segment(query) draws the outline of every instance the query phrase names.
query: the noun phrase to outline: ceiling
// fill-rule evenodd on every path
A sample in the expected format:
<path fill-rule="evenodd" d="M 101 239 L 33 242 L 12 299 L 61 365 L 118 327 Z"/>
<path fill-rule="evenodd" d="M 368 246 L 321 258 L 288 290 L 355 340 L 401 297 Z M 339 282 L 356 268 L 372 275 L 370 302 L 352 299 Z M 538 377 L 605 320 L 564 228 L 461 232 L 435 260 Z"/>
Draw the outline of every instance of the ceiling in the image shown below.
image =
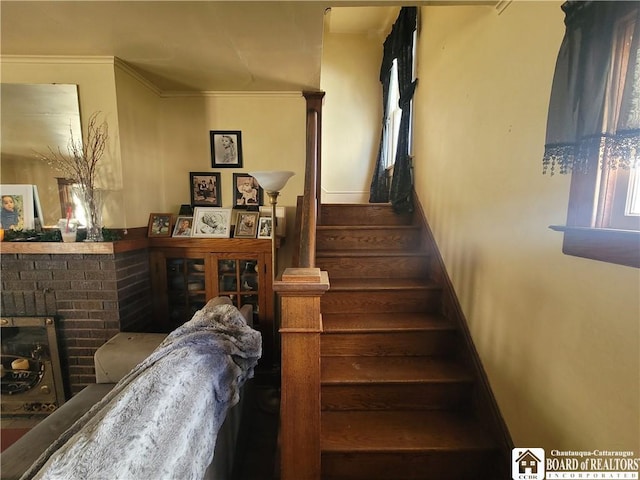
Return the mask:
<path fill-rule="evenodd" d="M 15 1 L 1 0 L 0 5 L 0 53 L 4 56 L 116 56 L 162 91 L 295 91 L 320 89 L 320 70 L 325 13 L 329 5 L 327 1 Z M 330 31 L 337 33 L 356 33 L 379 34 L 386 32 L 397 16 L 399 2 L 385 2 L 384 6 L 368 7 L 376 0 L 342 2 L 333 0 L 332 4 L 342 6 L 332 8 L 326 19 Z"/>

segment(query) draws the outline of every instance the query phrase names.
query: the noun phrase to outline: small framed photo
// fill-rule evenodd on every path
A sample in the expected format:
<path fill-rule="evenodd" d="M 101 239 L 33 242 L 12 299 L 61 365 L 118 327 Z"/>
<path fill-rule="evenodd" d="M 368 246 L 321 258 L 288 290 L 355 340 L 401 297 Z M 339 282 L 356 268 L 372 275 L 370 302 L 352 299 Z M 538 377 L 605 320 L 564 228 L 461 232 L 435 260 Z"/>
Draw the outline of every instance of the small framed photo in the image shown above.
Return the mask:
<path fill-rule="evenodd" d="M 192 229 L 193 221 L 193 216 L 178 216 L 175 225 L 173 232 L 172 237 L 190 237 Z"/>
<path fill-rule="evenodd" d="M 191 237 L 214 238 L 229 238 L 231 229 L 231 217 L 232 209 L 217 208 L 209 207 L 196 207 L 194 210 L 193 223 Z"/>
<path fill-rule="evenodd" d="M 222 175 L 218 172 L 190 172 L 190 186 L 191 206 L 217 207 L 221 207 L 221 184 L 220 179 Z"/>
<path fill-rule="evenodd" d="M 150 215 L 148 227 L 148 237 L 171 237 L 172 213 L 151 213 Z"/>
<path fill-rule="evenodd" d="M 214 168 L 242 168 L 243 164 L 242 154 L 241 131 L 210 131 L 210 139 L 212 166 Z"/>
<path fill-rule="evenodd" d="M 271 239 L 272 231 L 272 226 L 273 222 L 271 217 L 260 217 L 259 220 L 257 236 L 258 239 Z"/>
<path fill-rule="evenodd" d="M 236 219 L 236 223 L 234 233 L 234 238 L 256 238 L 256 235 L 258 227 L 259 211 L 252 212 L 250 211 L 238 211 Z"/>
<path fill-rule="evenodd" d="M 0 193 L 2 202 L 1 215 L 1 224 L 3 229 L 10 230 L 31 230 L 35 228 L 34 217 L 34 192 L 33 185 L 0 185 Z"/>
<path fill-rule="evenodd" d="M 258 207 L 263 204 L 263 190 L 255 178 L 248 174 L 242 173 L 233 173 L 234 202 L 233 207 L 236 208 L 243 208 L 245 209 L 253 206 Z"/>

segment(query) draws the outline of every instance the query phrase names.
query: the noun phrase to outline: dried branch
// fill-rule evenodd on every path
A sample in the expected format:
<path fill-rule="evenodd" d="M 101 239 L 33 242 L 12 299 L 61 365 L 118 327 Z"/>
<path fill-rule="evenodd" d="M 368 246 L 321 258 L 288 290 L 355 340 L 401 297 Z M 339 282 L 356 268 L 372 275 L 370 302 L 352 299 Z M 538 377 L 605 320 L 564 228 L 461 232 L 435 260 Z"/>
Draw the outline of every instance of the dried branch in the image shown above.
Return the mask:
<path fill-rule="evenodd" d="M 59 146 L 56 151 L 49 146 L 49 154 L 39 154 L 40 158 L 44 160 L 53 168 L 59 171 L 67 178 L 78 184 L 84 189 L 93 190 L 95 186 L 98 164 L 106 149 L 108 138 L 108 125 L 105 121 L 99 122 L 100 111 L 91 115 L 88 121 L 85 140 L 74 138 L 73 132 L 70 128 L 70 137 L 67 147 L 67 154 L 63 153 Z"/>

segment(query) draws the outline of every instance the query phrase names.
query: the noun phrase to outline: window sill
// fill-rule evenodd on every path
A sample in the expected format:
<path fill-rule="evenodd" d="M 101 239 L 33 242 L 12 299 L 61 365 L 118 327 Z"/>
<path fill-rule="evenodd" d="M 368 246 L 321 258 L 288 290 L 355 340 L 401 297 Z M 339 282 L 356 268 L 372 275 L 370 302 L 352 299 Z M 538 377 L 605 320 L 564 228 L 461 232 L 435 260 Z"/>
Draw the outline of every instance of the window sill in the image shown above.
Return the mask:
<path fill-rule="evenodd" d="M 601 229 L 584 227 L 562 226 L 553 225 L 548 227 L 555 231 L 563 232 L 564 236 L 563 247 L 563 253 L 569 255 L 638 268 L 640 268 L 640 232 L 629 230 Z"/>

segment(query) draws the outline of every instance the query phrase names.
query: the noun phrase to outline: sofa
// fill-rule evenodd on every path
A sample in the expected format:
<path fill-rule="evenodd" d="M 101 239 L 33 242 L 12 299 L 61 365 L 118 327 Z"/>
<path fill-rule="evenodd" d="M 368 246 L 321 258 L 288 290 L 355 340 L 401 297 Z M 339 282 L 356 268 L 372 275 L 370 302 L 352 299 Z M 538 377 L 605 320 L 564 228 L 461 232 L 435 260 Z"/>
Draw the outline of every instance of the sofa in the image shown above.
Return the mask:
<path fill-rule="evenodd" d="M 96 383 L 86 387 L 56 410 L 4 451 L 1 455 L 0 480 L 17 480 L 25 473 L 47 448 L 51 445 L 81 417 L 100 401 L 135 367 L 146 359 L 166 338 L 167 334 L 151 333 L 133 333 L 121 332 L 113 337 L 97 350 L 94 356 Z M 253 396 L 252 382 L 248 379 L 240 389 L 240 398 L 237 404 L 229 409 L 218 432 L 213 460 L 206 472 L 204 479 L 230 480 L 241 459 L 243 431 L 247 428 L 248 418 L 247 411 L 248 399 Z M 239 310 L 248 325 L 252 326 L 252 305 L 245 305 Z M 226 297 L 218 297 L 222 300 L 213 299 L 213 302 L 227 303 Z"/>

